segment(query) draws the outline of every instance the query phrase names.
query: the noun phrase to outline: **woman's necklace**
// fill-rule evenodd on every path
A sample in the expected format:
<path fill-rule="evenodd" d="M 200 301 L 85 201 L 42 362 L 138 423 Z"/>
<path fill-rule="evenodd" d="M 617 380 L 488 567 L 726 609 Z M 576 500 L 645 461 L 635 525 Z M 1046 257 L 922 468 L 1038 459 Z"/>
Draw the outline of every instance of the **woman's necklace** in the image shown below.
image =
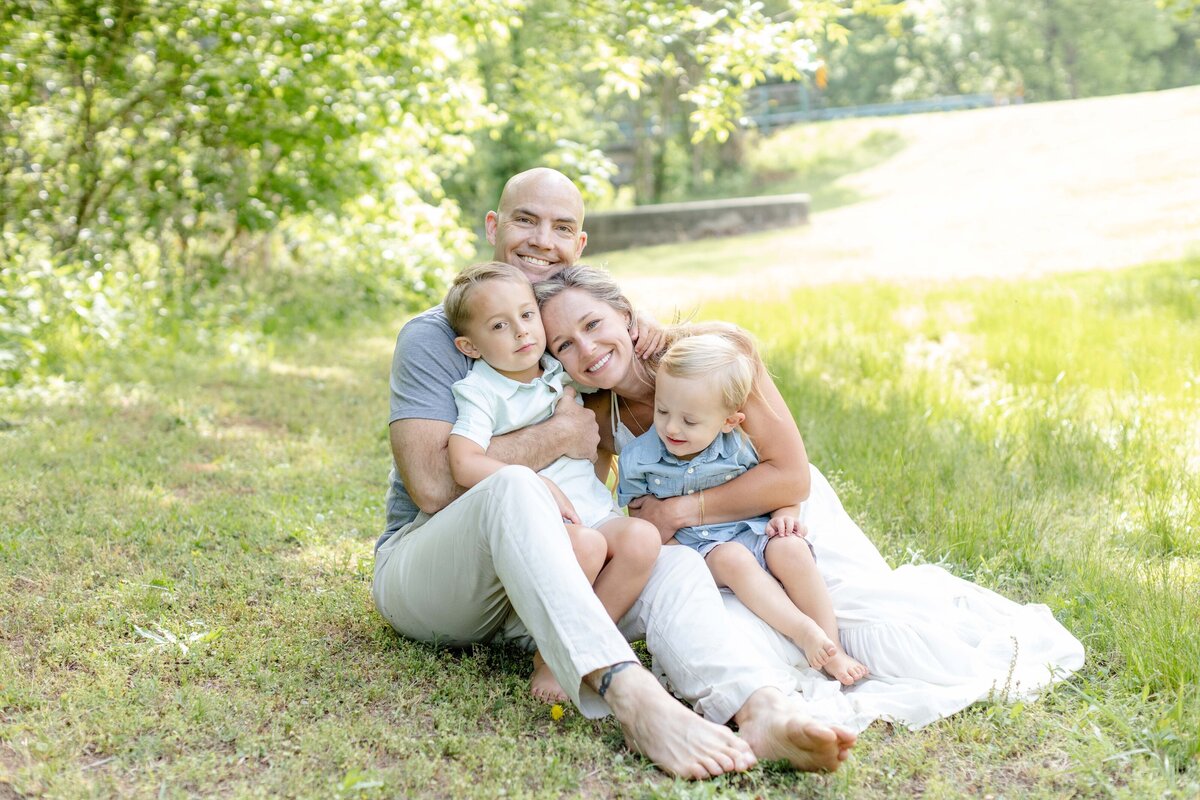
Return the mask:
<path fill-rule="evenodd" d="M 647 430 L 646 427 L 641 424 L 632 410 L 627 400 L 617 393 L 618 403 L 624 406 L 632 423 L 637 426 L 638 430 L 637 435 L 645 434 Z"/>

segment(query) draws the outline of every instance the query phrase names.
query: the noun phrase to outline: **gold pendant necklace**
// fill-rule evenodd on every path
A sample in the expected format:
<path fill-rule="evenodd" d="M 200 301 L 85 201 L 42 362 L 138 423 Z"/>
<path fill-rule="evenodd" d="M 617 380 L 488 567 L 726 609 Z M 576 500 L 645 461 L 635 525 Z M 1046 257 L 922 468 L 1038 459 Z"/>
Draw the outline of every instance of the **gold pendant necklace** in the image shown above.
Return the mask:
<path fill-rule="evenodd" d="M 631 422 L 638 427 L 638 435 L 646 434 L 647 428 L 641 424 L 632 410 L 627 400 L 617 393 L 618 403 L 624 405 L 624 406 L 630 417 Z"/>

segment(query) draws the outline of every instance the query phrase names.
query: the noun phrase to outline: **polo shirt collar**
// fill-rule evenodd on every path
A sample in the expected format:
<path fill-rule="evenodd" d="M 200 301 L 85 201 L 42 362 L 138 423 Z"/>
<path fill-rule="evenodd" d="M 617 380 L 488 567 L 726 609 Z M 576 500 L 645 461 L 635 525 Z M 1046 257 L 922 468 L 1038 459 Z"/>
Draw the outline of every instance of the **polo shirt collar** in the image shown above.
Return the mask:
<path fill-rule="evenodd" d="M 562 364 L 548 354 L 543 354 L 540 359 L 540 363 L 543 369 L 543 374 L 527 384 L 516 381 L 501 374 L 485 361 L 481 359 L 476 360 L 472 370 L 495 394 L 506 400 L 516 395 L 522 388 L 556 383 L 555 377 L 563 371 Z"/>

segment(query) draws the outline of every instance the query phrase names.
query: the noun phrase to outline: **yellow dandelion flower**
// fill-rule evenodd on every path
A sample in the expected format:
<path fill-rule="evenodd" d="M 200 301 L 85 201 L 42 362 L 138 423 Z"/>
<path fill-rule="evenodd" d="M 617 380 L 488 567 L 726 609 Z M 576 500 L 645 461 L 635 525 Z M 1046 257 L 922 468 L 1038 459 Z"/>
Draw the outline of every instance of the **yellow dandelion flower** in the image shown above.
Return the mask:
<path fill-rule="evenodd" d="M 565 713 L 563 707 L 558 704 L 554 704 L 551 708 L 550 713 L 553 721 L 557 722 L 561 720 Z"/>

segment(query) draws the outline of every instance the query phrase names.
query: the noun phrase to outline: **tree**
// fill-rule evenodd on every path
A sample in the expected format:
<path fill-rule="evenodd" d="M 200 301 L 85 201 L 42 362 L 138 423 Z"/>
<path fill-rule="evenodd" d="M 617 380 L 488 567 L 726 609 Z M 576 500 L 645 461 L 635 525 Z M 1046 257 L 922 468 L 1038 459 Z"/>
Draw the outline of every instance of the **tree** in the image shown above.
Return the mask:
<path fill-rule="evenodd" d="M 491 119 L 479 106 L 478 82 L 470 69 L 456 69 L 455 47 L 483 35 L 493 3 L 340 2 L 251 0 L 15 0 L 0 20 L 0 195 L 0 335 L 0 368 L 65 358 L 73 347 L 54 348 L 56 339 L 68 338 L 76 345 L 122 343 L 140 326 L 167 316 L 194 315 L 198 292 L 227 285 L 237 247 L 270 230 L 286 234 L 294 256 L 308 244 L 325 267 L 418 284 L 426 273 L 457 263 L 465 244 L 455 208 L 441 190 L 439 174 L 467 157 L 463 136 Z M 338 225 L 353 217 L 358 226 L 341 237 L 355 247 L 337 246 Z"/>
<path fill-rule="evenodd" d="M 89 353 L 151 341 L 185 322 L 269 327 L 277 305 L 310 283 L 326 290 L 313 314 L 337 313 L 337 291 L 385 303 L 439 291 L 442 279 L 471 249 L 461 210 L 475 211 L 495 197 L 501 177 L 536 163 L 559 164 L 594 197 L 604 196 L 611 166 L 598 148 L 618 121 L 633 126 L 647 165 L 643 196 L 663 195 L 670 158 L 683 154 L 693 175 L 703 167 L 699 143 L 725 140 L 735 128 L 743 89 L 772 75 L 796 79 L 811 63 L 813 32 L 825 29 L 842 10 L 840 1 L 765 6 L 745 0 L 640 0 L 636 2 L 533 0 L 9 0 L 0 19 L 0 335 L 0 376 L 13 381 L 29 370 L 53 371 L 87 359 Z"/>
<path fill-rule="evenodd" d="M 488 97 L 505 121 L 477 143 L 489 164 L 498 165 L 483 182 L 491 193 L 502 176 L 534 163 L 562 163 L 577 175 L 605 169 L 599 147 L 617 135 L 633 139 L 635 150 L 634 184 L 638 202 L 653 202 L 698 183 L 719 159 L 720 148 L 738 129 L 744 89 L 770 79 L 800 80 L 814 66 L 814 35 L 837 27 L 837 20 L 849 3 L 764 3 L 715 0 L 700 3 L 599 0 L 579 5 L 551 0 L 531 0 L 479 51 Z"/>
<path fill-rule="evenodd" d="M 1169 87 L 1194 82 L 1198 75 L 1197 28 L 1193 20 L 1141 0 L 938 0 L 919 4 L 907 3 L 882 19 L 877 13 L 857 13 L 845 22 L 851 34 L 846 40 L 821 42 L 821 51 L 831 65 L 830 89 L 825 93 L 832 105 L 922 98 L 941 94 L 994 93 L 1034 100 L 1053 100 Z M 1164 0 L 1165 4 L 1176 8 L 1193 0 Z"/>

